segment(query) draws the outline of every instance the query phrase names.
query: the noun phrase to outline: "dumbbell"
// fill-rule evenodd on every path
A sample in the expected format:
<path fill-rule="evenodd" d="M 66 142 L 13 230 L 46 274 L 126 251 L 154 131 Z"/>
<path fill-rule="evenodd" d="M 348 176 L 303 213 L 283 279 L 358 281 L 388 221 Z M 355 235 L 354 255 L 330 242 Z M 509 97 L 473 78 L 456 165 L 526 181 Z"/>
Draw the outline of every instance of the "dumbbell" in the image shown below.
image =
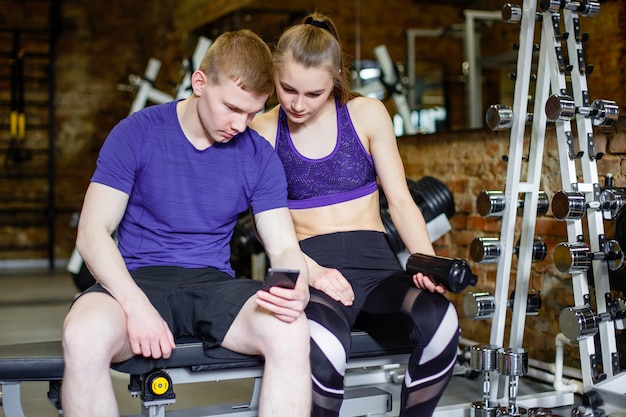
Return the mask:
<path fill-rule="evenodd" d="M 508 3 L 503 6 L 502 13 L 502 20 L 507 23 L 519 23 L 522 19 L 522 6 L 515 4 Z M 535 13 L 535 20 L 539 22 L 542 18 L 540 13 Z"/>
<path fill-rule="evenodd" d="M 475 320 L 489 319 L 493 317 L 496 305 L 494 296 L 487 292 L 469 292 L 464 296 L 463 308 L 465 317 Z"/>
<path fill-rule="evenodd" d="M 576 107 L 574 100 L 571 96 L 563 95 L 552 95 L 547 100 L 545 106 L 545 112 L 548 120 L 552 122 L 559 121 L 570 121 L 577 113 L 587 117 L 591 118 L 594 126 L 613 126 L 616 122 L 619 116 L 619 109 L 615 102 L 611 100 L 595 99 L 589 107 L 584 106 Z"/>
<path fill-rule="evenodd" d="M 470 354 L 470 366 L 474 370 L 483 374 L 483 397 L 482 401 L 473 402 L 470 409 L 470 417 L 497 417 L 499 414 L 499 403 L 490 401 L 490 391 L 491 387 L 490 372 L 498 371 L 498 355 L 499 347 L 488 344 L 481 344 L 472 346 Z"/>
<path fill-rule="evenodd" d="M 486 264 L 489 263 L 497 263 L 498 260 L 501 253 L 501 244 L 499 238 L 483 237 L 477 237 L 470 243 L 470 256 L 474 262 Z M 539 238 L 535 238 L 533 243 L 532 254 L 532 262 L 539 262 L 544 260 L 547 254 L 547 247 L 545 242 Z M 513 250 L 514 254 L 519 255 L 519 240 Z"/>
<path fill-rule="evenodd" d="M 487 110 L 485 117 L 486 124 L 492 131 L 505 130 L 512 127 L 514 113 L 511 107 L 506 105 L 496 104 L 490 106 Z M 526 122 L 531 122 L 533 117 L 532 113 L 527 113 L 525 119 Z"/>
<path fill-rule="evenodd" d="M 447 290 L 455 293 L 463 291 L 469 285 L 474 286 L 477 282 L 477 276 L 473 273 L 469 264 L 466 260 L 457 258 L 453 259 L 439 256 L 434 256 L 416 253 L 410 255 L 406 262 L 406 271 L 413 275 L 417 273 L 422 273 L 432 279 L 435 283 L 443 285 Z"/>
<path fill-rule="evenodd" d="M 624 255 L 617 240 L 609 240 L 604 243 L 604 250 L 597 252 L 591 252 L 589 247 L 583 242 L 578 242 L 574 243 L 564 242 L 560 243 L 554 250 L 553 257 L 556 268 L 563 273 L 570 273 L 584 272 L 588 270 L 593 260 L 603 260 L 607 261 L 608 268 L 613 271 L 620 269 L 623 265 Z"/>
<path fill-rule="evenodd" d="M 487 292 L 470 292 L 465 295 L 463 303 L 464 316 L 473 320 L 480 320 L 492 318 L 495 311 L 496 304 L 494 296 Z M 541 296 L 539 292 L 533 290 L 528 293 L 526 307 L 526 315 L 536 315 L 540 312 L 542 303 Z M 506 305 L 512 310 L 514 306 L 515 291 L 512 291 L 509 299 Z"/>
<path fill-rule="evenodd" d="M 613 320 L 611 314 L 607 312 L 599 314 L 594 313 L 589 305 L 566 307 L 561 313 L 559 319 L 559 324 L 561 332 L 570 340 L 581 340 L 590 337 L 595 336 L 598 330 L 600 322 Z"/>
<path fill-rule="evenodd" d="M 613 321 L 617 330 L 624 330 L 624 319 L 626 316 L 626 300 L 623 298 L 617 298 L 607 303 L 607 312 L 595 314 L 589 305 L 570 307 L 565 308 L 561 313 L 559 319 L 560 329 L 563 334 L 571 340 L 579 340 L 593 336 L 597 333 L 600 322 Z"/>
<path fill-rule="evenodd" d="M 538 315 L 541 309 L 542 304 L 541 293 L 535 290 L 530 290 L 527 295 L 526 310 L 526 315 L 529 316 Z M 515 292 L 516 291 L 512 291 L 509 298 L 507 305 L 512 311 L 514 306 Z"/>
<path fill-rule="evenodd" d="M 518 390 L 519 377 L 528 374 L 528 355 L 526 350 L 522 348 L 507 348 L 498 351 L 498 369 L 501 375 L 509 376 L 508 387 L 508 406 L 504 409 L 500 409 L 502 416 L 518 416 L 527 414 L 525 409 L 518 407 L 516 401 Z"/>
<path fill-rule="evenodd" d="M 558 416 L 554 414 L 553 415 L 553 411 L 551 408 L 541 407 L 532 407 L 527 410 L 527 417 L 545 417 Z"/>
<path fill-rule="evenodd" d="M 594 17 L 598 15 L 600 10 L 600 3 L 596 1 L 590 0 L 575 1 L 573 0 L 540 0 L 540 9 L 544 12 L 549 11 L 553 13 L 557 13 L 562 9 L 564 9 L 579 12 L 582 16 Z"/>
<path fill-rule="evenodd" d="M 488 190 L 482 190 L 476 198 L 476 207 L 479 214 L 483 217 L 502 217 L 506 205 L 505 196 L 502 191 Z M 549 199 L 546 193 L 540 190 L 538 194 L 537 211 L 538 216 L 544 215 L 547 213 L 549 206 Z M 525 204 L 525 199 L 521 195 L 517 200 L 517 209 L 518 215 L 521 215 Z"/>
<path fill-rule="evenodd" d="M 619 211 L 626 203 L 626 192 L 621 189 L 604 189 L 600 195 L 600 209 L 602 210 L 604 219 L 607 220 L 613 220 L 616 218 Z"/>
<path fill-rule="evenodd" d="M 601 210 L 601 205 L 599 201 L 595 201 L 587 202 L 584 194 L 577 191 L 562 191 L 562 190 L 555 193 L 552 200 L 552 211 L 554 218 L 561 221 L 570 220 L 578 220 L 583 217 L 587 209 L 596 210 Z"/>

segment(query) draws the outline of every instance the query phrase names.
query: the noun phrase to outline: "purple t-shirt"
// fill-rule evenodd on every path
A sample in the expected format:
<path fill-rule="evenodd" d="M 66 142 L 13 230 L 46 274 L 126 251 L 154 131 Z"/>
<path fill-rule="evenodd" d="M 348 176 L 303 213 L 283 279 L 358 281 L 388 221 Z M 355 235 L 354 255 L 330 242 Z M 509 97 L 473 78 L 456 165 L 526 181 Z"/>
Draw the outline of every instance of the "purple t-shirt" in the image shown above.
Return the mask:
<path fill-rule="evenodd" d="M 119 247 L 129 270 L 147 266 L 178 266 L 190 268 L 212 267 L 234 275 L 230 262 L 230 242 L 240 214 L 251 208 L 254 214 L 268 210 L 287 206 L 287 186 L 283 167 L 271 145 L 250 128 L 225 144 L 217 143 L 202 151 L 196 149 L 186 138 L 178 122 L 175 102 L 145 108 L 124 119 L 111 131 L 100 152 L 95 173 L 91 180 L 117 189 L 130 196 L 126 212 L 118 228 Z"/>

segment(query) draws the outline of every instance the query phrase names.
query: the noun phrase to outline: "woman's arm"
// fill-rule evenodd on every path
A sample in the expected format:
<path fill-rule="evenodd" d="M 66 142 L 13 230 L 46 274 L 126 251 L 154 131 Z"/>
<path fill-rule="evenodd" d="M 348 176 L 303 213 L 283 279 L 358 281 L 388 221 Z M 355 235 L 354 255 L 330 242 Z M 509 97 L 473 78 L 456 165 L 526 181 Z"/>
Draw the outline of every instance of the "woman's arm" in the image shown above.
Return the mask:
<path fill-rule="evenodd" d="M 402 161 L 399 152 L 392 122 L 387 110 L 380 101 L 368 98 L 359 98 L 354 100 L 355 104 L 354 109 L 350 109 L 358 133 L 366 138 L 369 150 L 374 160 L 377 175 L 387 200 L 392 220 L 403 242 L 410 253 L 422 253 L 434 255 L 434 251 L 428 233 L 423 215 L 410 194 Z"/>

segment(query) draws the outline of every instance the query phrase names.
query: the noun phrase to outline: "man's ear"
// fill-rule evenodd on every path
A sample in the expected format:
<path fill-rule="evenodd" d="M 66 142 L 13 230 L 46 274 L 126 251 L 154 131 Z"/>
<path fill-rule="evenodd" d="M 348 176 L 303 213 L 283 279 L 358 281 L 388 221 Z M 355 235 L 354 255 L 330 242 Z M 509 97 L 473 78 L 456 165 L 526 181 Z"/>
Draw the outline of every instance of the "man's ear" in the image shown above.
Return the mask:
<path fill-rule="evenodd" d="M 193 94 L 197 96 L 201 95 L 203 89 L 207 82 L 206 74 L 199 70 L 195 70 L 191 75 L 191 83 Z"/>

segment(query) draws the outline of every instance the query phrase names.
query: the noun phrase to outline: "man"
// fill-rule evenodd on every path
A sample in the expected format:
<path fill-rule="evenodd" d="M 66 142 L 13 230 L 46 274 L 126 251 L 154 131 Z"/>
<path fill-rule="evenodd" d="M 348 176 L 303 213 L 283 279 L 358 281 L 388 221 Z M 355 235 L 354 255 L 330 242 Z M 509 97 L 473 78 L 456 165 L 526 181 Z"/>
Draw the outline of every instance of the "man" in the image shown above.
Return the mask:
<path fill-rule="evenodd" d="M 260 416 L 309 416 L 311 397 L 308 326 L 303 311 L 309 299 L 307 265 L 300 251 L 286 203 L 286 183 L 281 164 L 268 142 L 246 127 L 273 91 L 273 65 L 270 50 L 255 34 L 245 30 L 222 34 L 210 47 L 199 68 L 192 75 L 192 95 L 184 100 L 146 108 L 121 121 L 110 133 L 100 152 L 96 170 L 86 193 L 77 234 L 77 248 L 98 283 L 75 300 L 64 322 L 63 339 L 65 366 L 63 390 L 64 414 L 69 417 L 119 416 L 109 371 L 110 362 L 120 362 L 136 355 L 167 359 L 175 347 L 174 336 L 192 334 L 203 338 L 206 349 L 219 345 L 239 353 L 263 355 L 266 360 L 259 412 Z M 235 278 L 230 263 L 230 241 L 239 215 L 250 208 L 271 266 L 301 270 L 295 289 L 277 288 L 262 292 L 260 282 Z M 118 246 L 110 236 L 117 228 Z"/>

